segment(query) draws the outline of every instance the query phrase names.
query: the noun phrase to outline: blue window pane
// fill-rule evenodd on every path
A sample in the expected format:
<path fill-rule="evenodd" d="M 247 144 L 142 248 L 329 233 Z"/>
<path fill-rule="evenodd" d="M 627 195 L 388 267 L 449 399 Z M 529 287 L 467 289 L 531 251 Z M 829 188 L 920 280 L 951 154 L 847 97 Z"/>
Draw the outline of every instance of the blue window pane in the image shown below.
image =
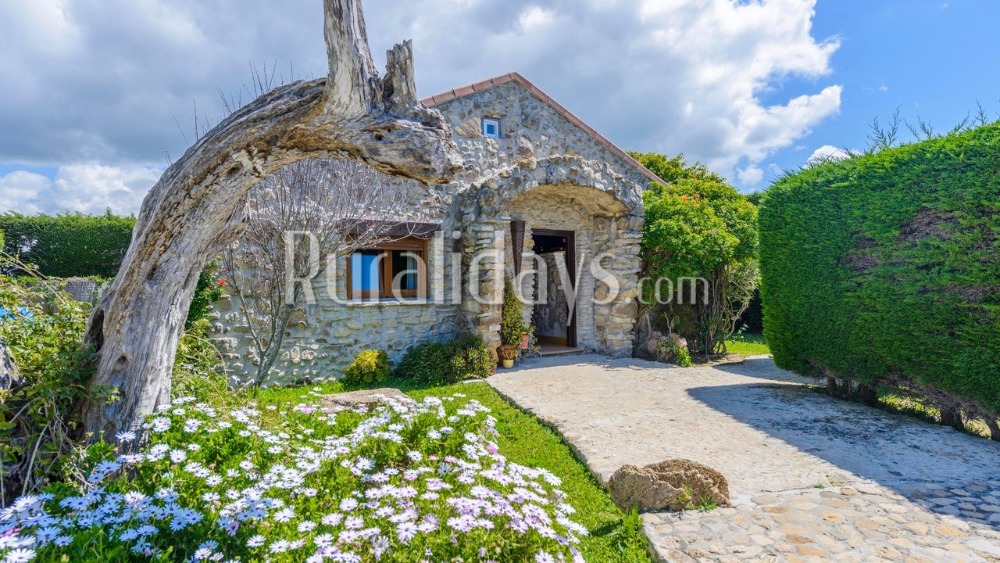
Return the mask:
<path fill-rule="evenodd" d="M 370 291 L 377 292 L 380 290 L 379 259 L 378 251 L 362 251 L 352 254 L 351 261 L 352 291 Z"/>

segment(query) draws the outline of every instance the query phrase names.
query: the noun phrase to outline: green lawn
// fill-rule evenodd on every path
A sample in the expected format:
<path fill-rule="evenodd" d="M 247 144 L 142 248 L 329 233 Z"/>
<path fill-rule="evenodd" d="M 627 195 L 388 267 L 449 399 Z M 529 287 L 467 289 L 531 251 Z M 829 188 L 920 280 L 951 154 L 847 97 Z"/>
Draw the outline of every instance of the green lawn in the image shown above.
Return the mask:
<path fill-rule="evenodd" d="M 730 338 L 726 343 L 728 352 L 746 356 L 757 355 L 766 355 L 770 354 L 770 349 L 763 334 L 738 334 Z"/>
<path fill-rule="evenodd" d="M 475 383 L 426 388 L 416 388 L 407 382 L 389 381 L 382 386 L 400 388 L 418 400 L 429 395 L 445 396 L 460 393 L 479 401 L 490 409 L 497 420 L 498 444 L 501 453 L 514 462 L 524 465 L 545 468 L 562 479 L 561 489 L 569 495 L 569 502 L 577 511 L 574 518 L 589 529 L 590 535 L 581 542 L 580 549 L 587 561 L 648 562 L 650 558 L 646 550 L 646 541 L 641 531 L 641 521 L 637 515 L 626 515 L 613 504 L 608 494 L 597 482 L 586 467 L 576 460 L 569 448 L 559 436 L 533 416 L 525 413 L 509 404 L 486 383 Z M 262 406 L 304 401 L 319 395 L 337 392 L 343 389 L 339 382 L 315 386 L 288 388 L 273 388 L 259 391 L 257 399 Z"/>

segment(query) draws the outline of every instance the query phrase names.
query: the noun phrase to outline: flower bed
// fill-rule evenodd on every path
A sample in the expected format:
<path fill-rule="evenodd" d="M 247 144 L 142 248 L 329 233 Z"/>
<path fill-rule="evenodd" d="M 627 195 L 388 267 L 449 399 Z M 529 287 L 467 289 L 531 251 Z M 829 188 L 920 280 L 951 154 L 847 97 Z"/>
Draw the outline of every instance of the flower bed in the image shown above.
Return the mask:
<path fill-rule="evenodd" d="M 252 404 L 224 410 L 183 398 L 149 420 L 149 442 L 135 452 L 133 434 L 119 435 L 119 451 L 94 465 L 83 493 L 55 484 L 43 495 L 23 497 L 0 514 L 0 556 L 12 561 L 111 560 L 134 558 L 161 560 L 382 561 L 453 560 L 537 561 L 582 560 L 576 545 L 586 529 L 569 518 L 573 512 L 552 473 L 508 462 L 495 445 L 494 419 L 482 404 L 458 394 L 443 399 L 429 396 L 419 403 L 392 402 L 368 412 L 362 409 L 327 412 L 304 402 L 286 410 Z"/>

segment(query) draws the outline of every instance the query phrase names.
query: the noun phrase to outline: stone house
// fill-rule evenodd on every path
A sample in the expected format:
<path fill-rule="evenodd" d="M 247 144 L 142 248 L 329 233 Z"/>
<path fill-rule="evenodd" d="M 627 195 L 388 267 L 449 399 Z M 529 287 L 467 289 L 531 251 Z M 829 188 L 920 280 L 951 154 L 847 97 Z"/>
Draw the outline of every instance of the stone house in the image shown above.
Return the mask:
<path fill-rule="evenodd" d="M 642 220 L 642 189 L 657 177 L 516 72 L 429 97 L 422 102 L 440 111 L 451 125 L 455 141 L 465 161 L 465 168 L 451 183 L 441 186 L 406 185 L 409 198 L 432 222 L 408 231 L 413 235 L 339 260 L 332 275 L 319 274 L 312 282 L 318 300 L 295 318 L 271 377 L 271 383 L 323 378 L 338 374 L 362 349 L 381 349 L 397 360 L 409 346 L 430 338 L 445 339 L 464 331 L 478 331 L 491 346 L 499 345 L 500 308 L 505 275 L 515 279 L 525 300 L 521 308 L 526 324 L 534 324 L 537 341 L 548 351 L 579 349 L 615 356 L 632 355 Z M 215 338 L 237 374 L 255 359 L 236 304 L 227 297 L 216 304 Z M 424 265 L 411 274 L 399 273 L 409 265 L 403 255 L 420 257 Z M 403 295 L 387 296 L 389 285 L 398 272 Z"/>

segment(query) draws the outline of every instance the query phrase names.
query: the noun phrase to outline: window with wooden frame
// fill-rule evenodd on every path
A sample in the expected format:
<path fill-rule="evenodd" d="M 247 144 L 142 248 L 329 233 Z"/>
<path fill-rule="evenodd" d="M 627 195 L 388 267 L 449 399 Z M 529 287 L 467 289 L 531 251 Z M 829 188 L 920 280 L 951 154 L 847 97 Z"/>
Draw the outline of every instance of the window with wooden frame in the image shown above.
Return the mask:
<path fill-rule="evenodd" d="M 372 248 L 359 249 L 349 256 L 347 263 L 346 276 L 348 299 L 372 299 L 427 298 L 427 240 L 414 237 L 408 237 L 377 245 Z"/>

